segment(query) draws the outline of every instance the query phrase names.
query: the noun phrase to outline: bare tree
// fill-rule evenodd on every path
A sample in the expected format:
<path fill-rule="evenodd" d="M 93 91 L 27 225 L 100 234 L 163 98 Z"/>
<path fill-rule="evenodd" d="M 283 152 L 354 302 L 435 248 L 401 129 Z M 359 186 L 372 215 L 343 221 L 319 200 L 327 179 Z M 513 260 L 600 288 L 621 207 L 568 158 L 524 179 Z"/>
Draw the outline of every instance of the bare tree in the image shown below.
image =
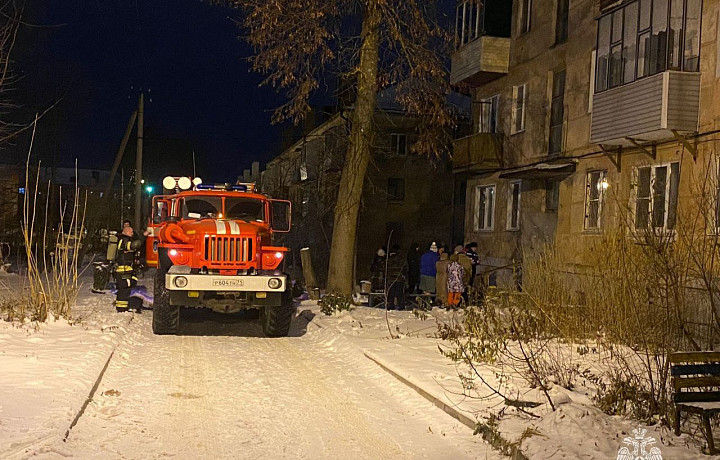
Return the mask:
<path fill-rule="evenodd" d="M 326 72 L 344 73 L 343 79 L 354 83 L 354 100 L 348 146 L 342 172 L 335 210 L 327 290 L 347 294 L 352 291 L 352 278 L 357 224 L 365 176 L 370 159 L 374 133 L 373 118 L 378 90 L 395 87 L 396 100 L 410 116 L 420 117 L 427 122 L 413 147 L 415 152 L 426 155 L 441 155 L 454 120 L 446 105 L 446 96 L 449 90 L 446 67 L 442 57 L 450 42 L 450 36 L 434 19 L 436 12 L 435 2 L 380 0 L 226 0 L 230 5 L 241 8 L 246 14 L 243 24 L 248 32 L 247 38 L 256 53 L 251 60 L 254 70 L 268 75 L 263 82 L 287 93 L 288 102 L 275 110 L 273 122 L 291 120 L 297 123 L 309 110 L 309 98 L 320 86 L 321 79 Z M 353 25 L 359 25 L 360 37 L 352 33 Z"/>

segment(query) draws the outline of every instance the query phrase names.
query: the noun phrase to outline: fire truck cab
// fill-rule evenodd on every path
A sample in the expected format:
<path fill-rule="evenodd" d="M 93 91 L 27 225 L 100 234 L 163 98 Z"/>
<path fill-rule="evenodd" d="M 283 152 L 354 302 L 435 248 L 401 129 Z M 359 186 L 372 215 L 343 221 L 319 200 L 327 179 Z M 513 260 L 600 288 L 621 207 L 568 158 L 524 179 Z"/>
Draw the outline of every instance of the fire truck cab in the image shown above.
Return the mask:
<path fill-rule="evenodd" d="M 153 197 L 153 221 L 149 244 L 157 248 L 157 270 L 155 280 L 155 297 L 153 311 L 153 332 L 157 334 L 174 334 L 178 332 L 181 307 L 208 308 L 220 313 L 234 313 L 244 309 L 259 309 L 261 326 L 267 336 L 287 336 L 295 309 L 292 298 L 289 277 L 281 270 L 287 248 L 273 245 L 274 233 L 290 231 L 290 201 L 274 200 L 255 191 L 254 184 L 245 183 L 205 185 L 199 179 L 168 177 L 162 182 L 167 193 Z"/>

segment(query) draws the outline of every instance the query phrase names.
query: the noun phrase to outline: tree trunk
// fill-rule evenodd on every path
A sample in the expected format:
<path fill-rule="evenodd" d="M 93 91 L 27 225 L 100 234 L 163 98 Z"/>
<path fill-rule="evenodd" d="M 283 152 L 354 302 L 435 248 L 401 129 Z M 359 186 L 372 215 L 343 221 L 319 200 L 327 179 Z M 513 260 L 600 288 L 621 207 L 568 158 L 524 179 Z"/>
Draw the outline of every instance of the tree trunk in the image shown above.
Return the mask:
<path fill-rule="evenodd" d="M 333 235 L 330 256 L 327 288 L 328 292 L 351 294 L 353 285 L 353 265 L 355 250 L 357 223 L 365 175 L 370 157 L 370 148 L 374 131 L 373 122 L 377 91 L 376 82 L 378 69 L 380 36 L 379 31 L 380 13 L 375 0 L 367 0 L 362 32 L 362 43 L 360 51 L 360 63 L 357 72 L 357 96 L 354 109 L 346 159 L 343 167 L 334 218 Z"/>

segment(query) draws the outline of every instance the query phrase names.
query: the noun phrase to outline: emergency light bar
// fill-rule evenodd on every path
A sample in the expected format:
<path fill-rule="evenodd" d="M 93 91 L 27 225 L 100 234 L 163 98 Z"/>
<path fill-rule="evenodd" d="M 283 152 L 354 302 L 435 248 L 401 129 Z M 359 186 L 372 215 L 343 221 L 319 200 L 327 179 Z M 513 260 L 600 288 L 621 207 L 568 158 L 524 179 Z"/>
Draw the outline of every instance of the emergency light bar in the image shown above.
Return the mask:
<path fill-rule="evenodd" d="M 212 185 L 210 184 L 204 184 L 202 185 L 197 185 L 195 190 L 211 190 L 234 191 L 240 191 L 244 192 L 248 191 L 248 187 L 245 185 L 217 184 Z"/>
<path fill-rule="evenodd" d="M 162 184 L 165 190 L 189 190 L 193 185 L 198 186 L 202 183 L 202 179 L 198 177 L 193 178 L 187 177 L 178 177 L 168 176 L 163 179 Z"/>

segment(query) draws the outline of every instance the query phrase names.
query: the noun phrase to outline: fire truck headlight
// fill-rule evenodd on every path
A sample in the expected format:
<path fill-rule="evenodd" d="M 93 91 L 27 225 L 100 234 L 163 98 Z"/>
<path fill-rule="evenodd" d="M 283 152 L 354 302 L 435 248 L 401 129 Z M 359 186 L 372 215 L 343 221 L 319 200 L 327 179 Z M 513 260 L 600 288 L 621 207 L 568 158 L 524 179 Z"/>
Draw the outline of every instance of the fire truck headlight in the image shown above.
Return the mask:
<path fill-rule="evenodd" d="M 275 255 L 276 259 L 278 259 L 278 260 L 283 258 L 283 253 L 281 252 L 276 252 Z"/>
<path fill-rule="evenodd" d="M 174 189 L 177 183 L 175 178 L 171 176 L 166 176 L 163 180 L 162 184 L 164 188 L 170 190 Z"/>
<path fill-rule="evenodd" d="M 173 256 L 177 256 L 178 252 L 176 249 L 172 249 L 169 251 L 169 255 L 175 257 Z"/>
<path fill-rule="evenodd" d="M 268 287 L 271 289 L 277 289 L 282 285 L 282 281 L 278 278 L 270 278 L 268 281 Z"/>
<path fill-rule="evenodd" d="M 178 187 L 183 190 L 188 190 L 192 187 L 192 183 L 190 179 L 187 177 L 180 177 L 178 180 Z"/>
<path fill-rule="evenodd" d="M 174 278 L 174 282 L 175 286 L 179 288 L 183 288 L 187 286 L 188 282 L 187 278 L 183 276 L 178 276 Z"/>

